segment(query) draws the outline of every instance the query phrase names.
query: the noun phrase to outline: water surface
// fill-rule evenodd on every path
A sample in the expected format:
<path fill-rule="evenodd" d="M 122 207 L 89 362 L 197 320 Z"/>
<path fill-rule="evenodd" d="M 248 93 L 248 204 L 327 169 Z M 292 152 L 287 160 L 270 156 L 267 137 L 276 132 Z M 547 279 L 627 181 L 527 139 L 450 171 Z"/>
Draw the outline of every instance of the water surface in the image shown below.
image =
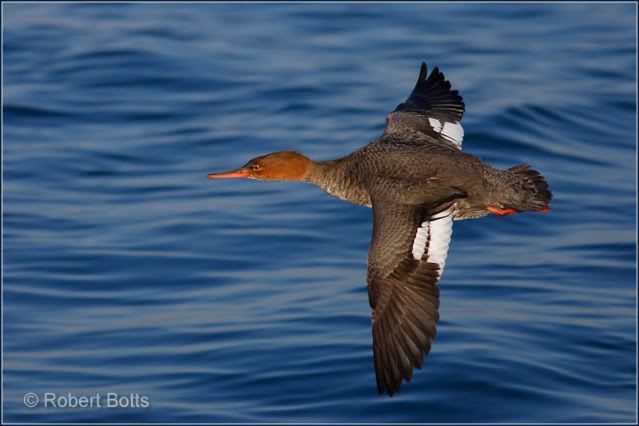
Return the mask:
<path fill-rule="evenodd" d="M 188 422 L 630 422 L 636 420 L 636 5 L 626 4 L 3 4 L 3 122 L 4 422 Z M 442 288 L 439 333 L 422 371 L 393 399 L 377 395 L 372 361 L 370 319 L 365 277 L 371 211 L 343 203 L 308 185 L 246 181 L 207 182 L 206 172 L 228 170 L 269 151 L 296 149 L 318 160 L 342 156 L 382 134 L 384 118 L 412 89 L 421 60 L 439 66 L 466 99 L 464 150 L 499 168 L 530 162 L 546 176 L 555 195 L 552 213 L 493 217 L 456 223 Z M 151 407 L 122 409 L 25 407 L 27 392 L 84 395 L 113 393 L 147 395 Z"/>

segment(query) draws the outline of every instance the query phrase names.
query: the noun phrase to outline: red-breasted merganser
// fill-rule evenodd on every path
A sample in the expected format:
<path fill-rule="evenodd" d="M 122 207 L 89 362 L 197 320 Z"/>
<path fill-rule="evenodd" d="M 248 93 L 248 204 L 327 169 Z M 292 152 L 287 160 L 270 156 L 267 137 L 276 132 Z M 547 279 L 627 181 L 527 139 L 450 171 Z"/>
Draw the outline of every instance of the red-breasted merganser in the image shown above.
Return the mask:
<path fill-rule="evenodd" d="M 439 317 L 439 280 L 443 272 L 452 232 L 453 219 L 475 218 L 491 213 L 502 216 L 527 211 L 549 211 L 552 195 L 544 178 L 528 165 L 518 165 L 506 170 L 496 169 L 461 151 L 464 132 L 460 122 L 466 107 L 461 97 L 436 67 L 428 76 L 426 63 L 422 63 L 419 78 L 410 96 L 387 116 L 385 132 L 377 139 L 343 158 L 329 161 L 314 161 L 295 151 L 278 152 L 255 158 L 239 169 L 227 173 L 209 174 L 208 178 L 248 178 L 262 180 L 302 181 L 314 184 L 335 197 L 373 209 L 373 231 L 368 257 L 368 292 L 372 315 L 373 348 L 377 387 L 380 394 L 386 391 L 391 396 L 400 389 L 403 379 L 410 382 L 414 368 L 421 369 L 425 355 L 430 351 Z"/>

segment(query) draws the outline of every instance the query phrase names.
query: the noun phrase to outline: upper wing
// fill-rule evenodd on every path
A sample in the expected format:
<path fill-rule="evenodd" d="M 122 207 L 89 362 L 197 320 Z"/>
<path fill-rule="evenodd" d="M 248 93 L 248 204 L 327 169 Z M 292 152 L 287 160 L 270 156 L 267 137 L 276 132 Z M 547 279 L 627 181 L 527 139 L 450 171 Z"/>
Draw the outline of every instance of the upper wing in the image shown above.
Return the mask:
<path fill-rule="evenodd" d="M 451 90 L 451 85 L 436 66 L 427 78 L 427 64 L 422 63 L 418 80 L 411 94 L 408 99 L 387 116 L 387 122 L 383 137 L 391 140 L 422 140 L 437 143 L 441 143 L 461 149 L 464 132 L 460 123 L 465 109 L 465 105 L 457 90 Z"/>
<path fill-rule="evenodd" d="M 410 381 L 414 367 L 422 368 L 424 356 L 430 351 L 431 341 L 435 336 L 438 319 L 439 295 L 438 281 L 443 271 L 451 236 L 454 205 L 450 202 L 429 211 L 419 207 L 372 201 L 374 218 L 373 234 L 368 261 L 368 287 L 370 304 L 373 309 L 372 322 L 373 344 L 377 385 L 380 394 L 386 390 L 391 396 L 400 389 L 402 379 Z"/>

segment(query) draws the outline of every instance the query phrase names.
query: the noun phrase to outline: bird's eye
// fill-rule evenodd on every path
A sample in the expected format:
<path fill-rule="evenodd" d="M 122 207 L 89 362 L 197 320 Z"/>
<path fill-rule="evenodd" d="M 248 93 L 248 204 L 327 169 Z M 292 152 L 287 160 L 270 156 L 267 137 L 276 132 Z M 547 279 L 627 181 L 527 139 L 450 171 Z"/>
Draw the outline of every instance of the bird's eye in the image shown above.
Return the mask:
<path fill-rule="evenodd" d="M 253 164 L 250 166 L 251 170 L 256 171 L 260 169 L 262 167 L 258 164 Z"/>

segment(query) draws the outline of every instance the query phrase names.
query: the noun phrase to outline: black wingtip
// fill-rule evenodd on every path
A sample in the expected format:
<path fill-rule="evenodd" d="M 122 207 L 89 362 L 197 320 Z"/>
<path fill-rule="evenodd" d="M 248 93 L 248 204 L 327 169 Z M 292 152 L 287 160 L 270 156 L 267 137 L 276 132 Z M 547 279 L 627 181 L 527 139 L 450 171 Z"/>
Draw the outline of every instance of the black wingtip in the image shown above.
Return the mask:
<path fill-rule="evenodd" d="M 413 90 L 408 98 L 394 110 L 421 113 L 428 111 L 438 113 L 440 119 L 447 119 L 453 121 L 460 121 L 466 108 L 462 98 L 457 90 L 451 90 L 451 84 L 437 66 L 432 69 L 429 76 L 427 64 L 422 61 L 418 78 Z"/>
<path fill-rule="evenodd" d="M 426 79 L 428 72 L 427 73 L 428 69 L 427 64 L 424 62 L 423 61 L 420 67 L 420 73 L 418 78 L 418 82 L 424 81 Z"/>

